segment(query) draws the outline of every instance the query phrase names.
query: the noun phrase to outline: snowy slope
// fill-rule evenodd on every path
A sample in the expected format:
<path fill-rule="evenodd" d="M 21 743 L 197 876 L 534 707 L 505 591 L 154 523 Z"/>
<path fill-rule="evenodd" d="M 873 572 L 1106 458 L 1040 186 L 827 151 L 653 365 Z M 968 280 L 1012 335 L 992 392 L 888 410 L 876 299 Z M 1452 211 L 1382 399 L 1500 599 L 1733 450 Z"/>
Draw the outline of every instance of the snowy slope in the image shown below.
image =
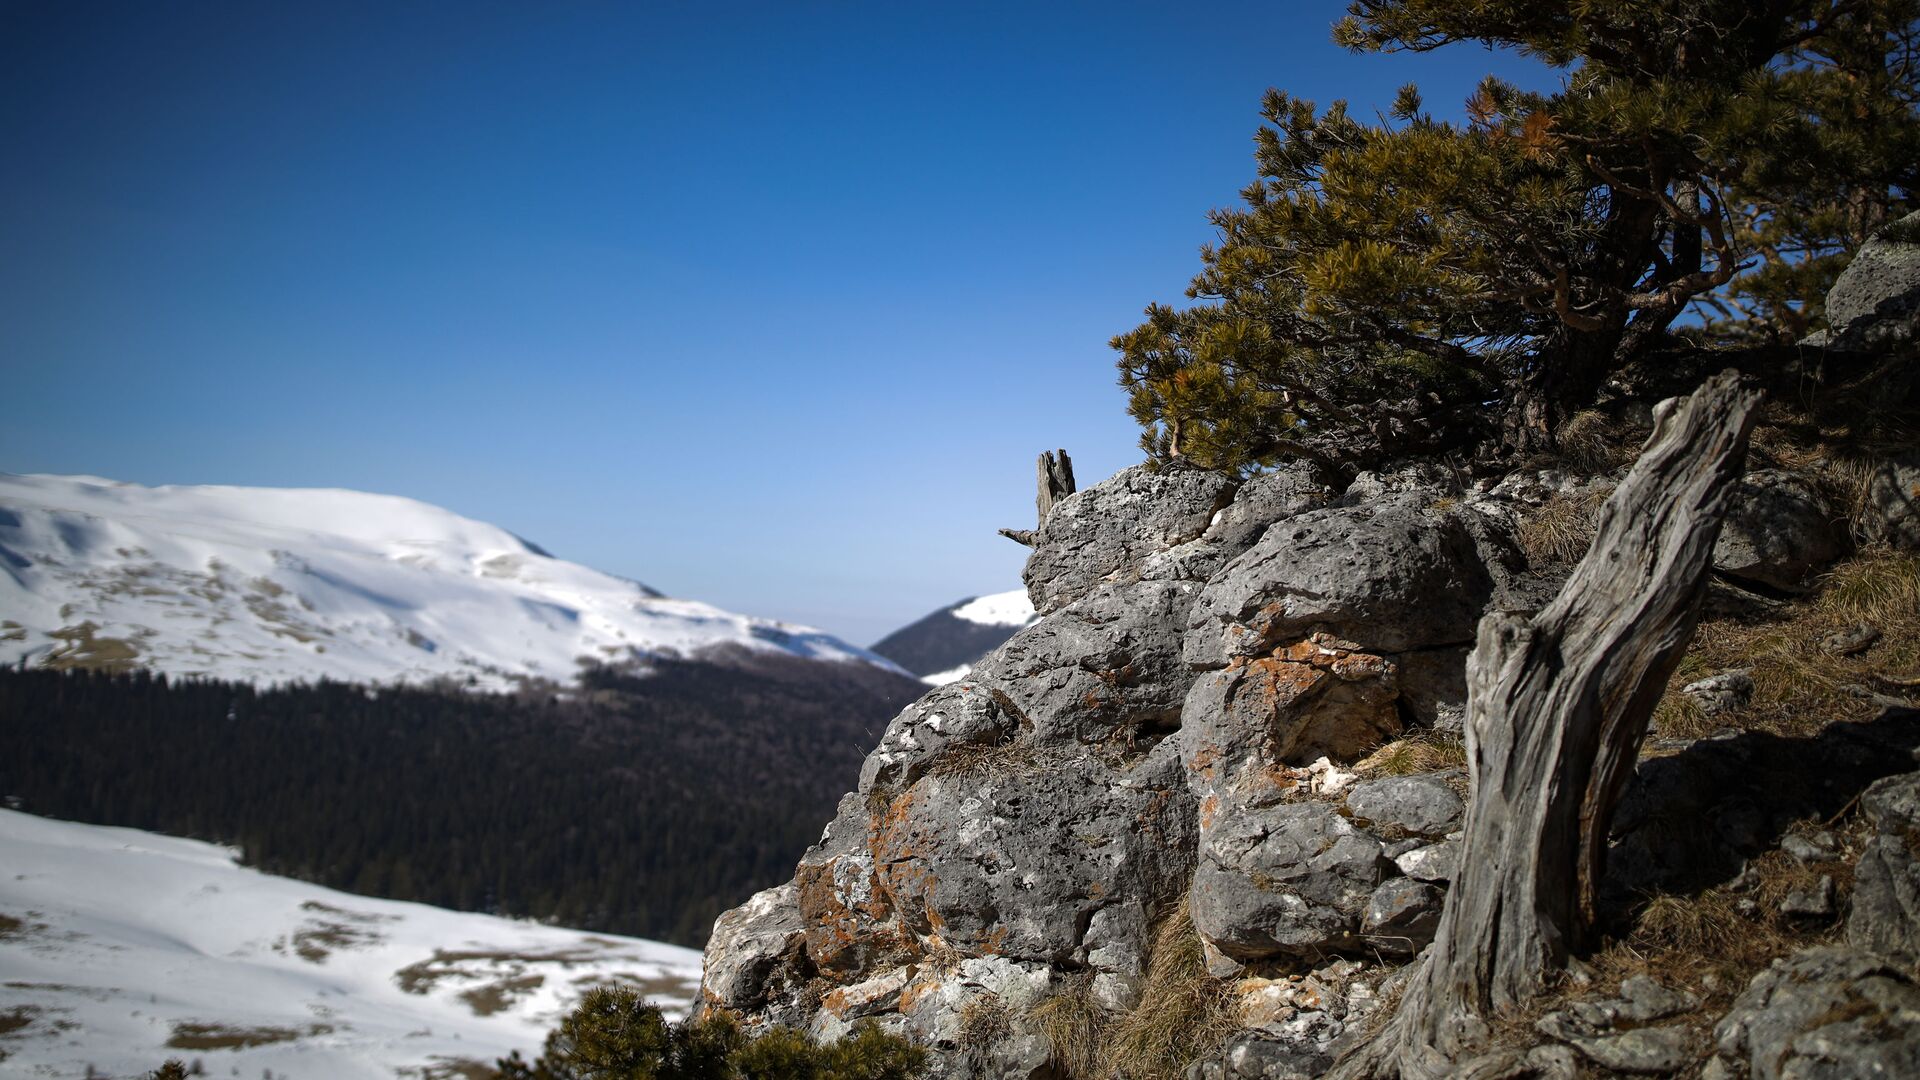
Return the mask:
<path fill-rule="evenodd" d="M 326 1080 L 446 1075 L 461 1060 L 489 1063 L 516 1048 L 530 1057 L 556 1019 L 585 988 L 617 981 L 641 987 L 673 1015 L 682 1013 L 698 987 L 700 953 L 662 944 L 355 896 L 237 867 L 227 849 L 133 830 L 76 824 L 0 810 L 0 1022 L 0 1040 L 0 1076 L 79 1077 L 90 1064 L 112 1076 L 139 1075 L 172 1056 L 204 1062 L 208 1075 Z"/>
<path fill-rule="evenodd" d="M 341 490 L 184 486 L 145 487 L 95 478 L 0 475 L 0 663 L 138 665 L 176 675 L 202 675 L 263 683 L 321 678 L 380 683 L 450 679 L 498 690 L 525 676 L 571 681 L 583 659 L 616 662 L 658 656 L 689 656 L 725 644 L 824 660 L 867 662 L 898 671 L 890 662 L 818 630 L 730 613 L 697 601 L 670 599 L 636 583 L 550 556 L 505 530 L 409 499 Z"/>
<path fill-rule="evenodd" d="M 967 599 L 937 611 L 887 636 L 874 645 L 874 650 L 912 671 L 929 685 L 942 685 L 968 675 L 974 662 L 1038 618 L 1025 589 Z"/>

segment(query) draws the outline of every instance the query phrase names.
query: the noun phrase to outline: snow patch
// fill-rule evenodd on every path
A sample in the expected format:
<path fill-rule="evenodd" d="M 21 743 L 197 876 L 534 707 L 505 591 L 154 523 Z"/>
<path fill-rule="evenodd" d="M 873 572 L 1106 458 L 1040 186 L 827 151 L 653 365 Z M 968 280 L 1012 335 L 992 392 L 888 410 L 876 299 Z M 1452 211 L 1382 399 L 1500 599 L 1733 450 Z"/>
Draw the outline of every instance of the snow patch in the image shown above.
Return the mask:
<path fill-rule="evenodd" d="M 203 1060 L 210 1074 L 385 1080 L 463 1061 L 490 1063 L 516 1049 L 531 1057 L 560 1016 L 590 987 L 617 982 L 638 987 L 671 1015 L 683 1015 L 697 991 L 701 954 L 661 943 L 351 895 L 239 867 L 230 849 L 133 830 L 55 821 L 0 809 L 0 968 L 0 1015 L 25 1016 L 27 1023 L 1 1040 L 8 1075 L 80 1076 L 90 1065 L 114 1076 L 144 1075 L 169 1057 Z"/>
<path fill-rule="evenodd" d="M 1026 590 L 1021 589 L 975 598 L 950 610 L 955 618 L 984 625 L 1021 627 L 1035 621 L 1036 613 Z"/>

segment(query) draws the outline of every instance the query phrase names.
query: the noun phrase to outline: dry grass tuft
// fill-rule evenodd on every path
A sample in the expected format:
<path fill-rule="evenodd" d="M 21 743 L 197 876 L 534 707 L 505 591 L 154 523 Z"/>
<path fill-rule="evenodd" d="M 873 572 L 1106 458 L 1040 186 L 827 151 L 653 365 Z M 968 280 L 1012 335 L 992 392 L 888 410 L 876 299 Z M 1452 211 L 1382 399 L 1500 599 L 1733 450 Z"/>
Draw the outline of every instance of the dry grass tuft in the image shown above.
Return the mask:
<path fill-rule="evenodd" d="M 1091 999 L 1089 981 L 1082 979 L 1036 1006 L 1029 1015 L 1048 1041 L 1053 1065 L 1063 1077 L 1089 1078 L 1101 1075 L 1103 1045 L 1109 1018 Z"/>
<path fill-rule="evenodd" d="M 1159 925 L 1148 962 L 1141 998 L 1136 1007 L 1115 1022 L 1106 1052 L 1110 1074 L 1134 1080 L 1178 1080 L 1190 1063 L 1214 1049 L 1234 1029 L 1228 985 L 1207 974 L 1201 943 L 1184 897 L 1177 908 Z"/>
<path fill-rule="evenodd" d="M 1428 731 L 1389 742 L 1354 765 L 1354 770 L 1364 775 L 1409 775 L 1466 767 L 1468 761 L 1464 741 L 1456 734 Z"/>
<path fill-rule="evenodd" d="M 1611 486 L 1581 494 L 1559 495 L 1549 499 L 1519 523 L 1516 539 L 1529 560 L 1536 564 L 1568 564 L 1576 561 L 1585 553 L 1596 534 L 1595 523 L 1600 510 L 1612 493 Z"/>
<path fill-rule="evenodd" d="M 960 1010 L 957 1038 L 959 1047 L 971 1059 L 983 1062 L 986 1053 L 994 1044 L 1012 1034 L 1012 1012 L 1006 1002 L 997 994 L 987 993 L 967 1001 Z"/>
<path fill-rule="evenodd" d="M 1563 424 L 1555 436 L 1555 443 L 1562 458 L 1569 464 L 1588 473 L 1604 472 L 1633 460 L 1646 433 L 1644 427 L 1632 428 L 1598 411 L 1586 410 L 1577 413 Z"/>
<path fill-rule="evenodd" d="M 1138 1003 L 1125 1014 L 1113 1017 L 1092 1001 L 1087 980 L 1078 981 L 1033 1008 L 1027 1016 L 1048 1038 L 1057 1075 L 1066 1080 L 1180 1080 L 1189 1064 L 1214 1050 L 1235 1029 L 1228 984 L 1207 974 L 1200 942 L 1184 900 L 1160 923 L 1152 944 Z"/>

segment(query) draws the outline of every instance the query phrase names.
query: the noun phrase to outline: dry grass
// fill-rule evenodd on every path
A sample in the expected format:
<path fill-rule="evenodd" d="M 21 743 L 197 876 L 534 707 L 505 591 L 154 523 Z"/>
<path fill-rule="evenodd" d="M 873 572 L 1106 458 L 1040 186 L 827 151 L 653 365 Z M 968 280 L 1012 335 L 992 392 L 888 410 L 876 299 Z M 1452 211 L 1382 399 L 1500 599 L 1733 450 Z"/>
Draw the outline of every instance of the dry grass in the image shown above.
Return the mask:
<path fill-rule="evenodd" d="M 1702 623 L 1655 713 L 1652 728 L 1666 738 L 1695 738 L 1722 726 L 1793 736 L 1808 736 L 1837 721 L 1869 719 L 1881 708 L 1859 690 L 1902 696 L 1902 681 L 1920 670 L 1920 556 L 1880 550 L 1864 553 L 1840 564 L 1822 578 L 1812 599 L 1789 606 L 1778 617 L 1757 621 L 1718 619 Z M 1697 678 L 1735 668 L 1749 669 L 1756 684 L 1752 704 L 1738 712 L 1708 718 L 1679 689 Z M 1868 650 L 1852 658 L 1828 655 L 1818 645 L 1825 636 L 1865 622 L 1880 630 L 1880 639 Z"/>
<path fill-rule="evenodd" d="M 1212 1051 L 1235 1029 L 1228 984 L 1207 974 L 1200 942 L 1184 899 L 1156 928 L 1137 1005 L 1120 1016 L 1107 1015 L 1092 1001 L 1086 982 L 1077 982 L 1035 1007 L 1028 1015 L 1050 1041 L 1055 1069 L 1064 1080 L 1179 1080 L 1192 1062 Z"/>
<path fill-rule="evenodd" d="M 1353 770 L 1364 775 L 1384 775 L 1399 776 L 1426 773 L 1447 769 L 1466 767 L 1468 761 L 1464 742 L 1458 734 L 1427 731 L 1387 743 L 1354 765 Z"/>
<path fill-rule="evenodd" d="M 1598 411 L 1586 410 L 1577 413 L 1563 424 L 1554 437 L 1560 455 L 1568 464 L 1588 473 L 1600 473 L 1630 462 L 1635 458 L 1646 433 L 1646 428 L 1626 426 Z"/>
<path fill-rule="evenodd" d="M 1549 499 L 1519 523 L 1516 538 L 1529 560 L 1536 564 L 1568 564 L 1576 561 L 1585 553 L 1596 534 L 1595 523 L 1600 510 L 1612 492 L 1612 487 L 1604 487 L 1582 494 L 1559 495 Z"/>
<path fill-rule="evenodd" d="M 1012 1012 L 1006 1002 L 997 994 L 987 993 L 967 1001 L 960 1010 L 957 1041 L 961 1051 L 977 1064 L 984 1064 L 985 1056 L 992 1046 L 1012 1033 Z"/>

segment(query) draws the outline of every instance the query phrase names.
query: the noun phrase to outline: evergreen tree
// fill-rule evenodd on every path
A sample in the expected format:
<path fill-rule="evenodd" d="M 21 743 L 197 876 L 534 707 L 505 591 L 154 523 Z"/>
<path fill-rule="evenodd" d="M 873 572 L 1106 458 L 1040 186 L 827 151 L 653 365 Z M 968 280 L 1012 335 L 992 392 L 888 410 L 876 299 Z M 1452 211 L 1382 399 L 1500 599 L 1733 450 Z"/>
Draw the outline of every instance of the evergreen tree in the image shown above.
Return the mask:
<path fill-rule="evenodd" d="M 1562 89 L 1543 95 L 1489 77 L 1468 100 L 1464 123 L 1436 120 L 1410 85 L 1377 123 L 1270 90 L 1256 142 L 1259 178 L 1243 192 L 1245 206 L 1212 215 L 1218 234 L 1187 294 L 1206 303 L 1182 309 L 1152 305 L 1142 326 L 1115 338 L 1122 378 L 1151 456 L 1239 469 L 1294 455 L 1343 463 L 1463 447 L 1499 433 L 1513 450 L 1550 449 L 1555 429 L 1611 375 L 1676 345 L 1676 319 L 1695 344 L 1792 340 L 1821 325 L 1821 298 L 1846 259 L 1881 222 L 1912 209 L 1920 164 L 1920 2 L 1905 0 L 1356 0 L 1333 36 L 1355 51 L 1426 51 L 1465 41 L 1520 51 L 1560 71 Z"/>

